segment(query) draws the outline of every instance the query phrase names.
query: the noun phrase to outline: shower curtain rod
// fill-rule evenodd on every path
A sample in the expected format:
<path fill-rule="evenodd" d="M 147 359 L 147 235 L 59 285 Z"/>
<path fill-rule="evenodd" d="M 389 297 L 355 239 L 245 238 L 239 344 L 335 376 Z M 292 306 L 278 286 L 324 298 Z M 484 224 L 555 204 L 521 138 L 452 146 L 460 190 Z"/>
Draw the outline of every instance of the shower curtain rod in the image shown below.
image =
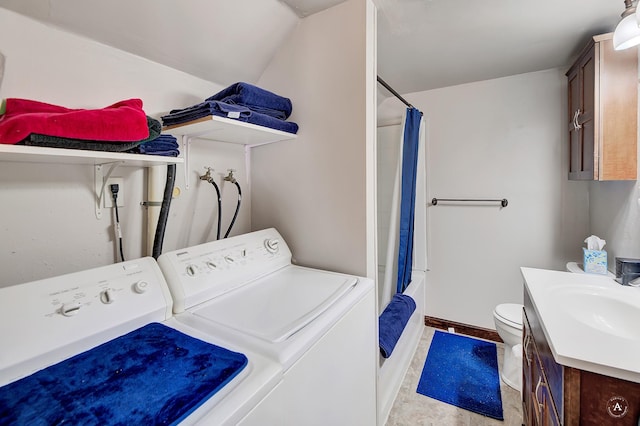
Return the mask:
<path fill-rule="evenodd" d="M 381 84 L 390 92 L 401 101 L 410 108 L 415 108 L 414 106 L 407 101 L 398 93 L 391 87 L 382 79 L 378 76 L 377 77 L 377 81 Z"/>

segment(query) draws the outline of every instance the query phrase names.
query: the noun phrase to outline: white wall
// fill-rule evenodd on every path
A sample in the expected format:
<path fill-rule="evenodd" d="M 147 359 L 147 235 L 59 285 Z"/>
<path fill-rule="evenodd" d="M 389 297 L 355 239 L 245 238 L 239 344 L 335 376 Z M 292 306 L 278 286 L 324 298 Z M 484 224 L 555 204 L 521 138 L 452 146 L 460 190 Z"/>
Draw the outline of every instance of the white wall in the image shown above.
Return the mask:
<path fill-rule="evenodd" d="M 156 118 L 172 109 L 193 105 L 223 87 L 144 59 L 44 25 L 0 8 L 0 49 L 7 58 L 4 80 L 0 89 L 0 96 L 26 98 L 76 108 L 100 108 L 122 99 L 138 97 L 142 99 L 146 113 Z M 93 167 L 78 165 L 14 163 L 4 162 L 0 158 L 0 286 L 10 285 L 111 263 L 117 260 L 109 209 L 100 221 L 94 216 Z M 186 191 L 184 187 L 184 168 L 178 165 L 177 184 L 182 190 L 182 195 L 173 200 L 164 246 L 167 251 L 210 240 L 211 216 L 216 211 L 215 192 L 211 186 L 195 179 L 208 164 L 221 174 L 228 168 L 237 169 L 237 178 L 246 191 L 243 206 L 232 235 L 250 230 L 250 196 L 248 192 L 243 147 L 197 140 L 193 144 L 190 171 L 192 190 Z M 124 252 L 128 259 L 144 256 L 145 210 L 138 204 L 145 199 L 145 170 L 140 168 L 120 167 L 112 175 L 124 178 L 125 207 L 120 211 L 125 243 Z M 235 207 L 235 187 L 228 185 L 223 186 L 225 207 L 224 228 L 229 223 Z"/>
<path fill-rule="evenodd" d="M 291 246 L 295 259 L 299 264 L 361 275 L 375 276 L 374 213 L 375 205 L 373 192 L 374 182 L 375 101 L 374 22 L 374 8 L 369 0 L 351 0 L 303 19 L 296 31 L 284 45 L 258 82 L 292 98 L 294 110 L 291 120 L 301 123 L 297 140 L 258 147 L 252 150 L 252 225 L 254 229 L 275 226 Z"/>
<path fill-rule="evenodd" d="M 617 182 L 590 182 L 590 233 L 605 239 L 607 243 L 605 249 L 608 254 L 608 269 L 615 273 L 615 257 L 640 258 L 640 217 L 639 213 L 640 197 L 640 186 L 636 181 L 630 182 L 619 181 Z M 583 254 L 579 248 L 574 255 L 578 258 Z"/>
<path fill-rule="evenodd" d="M 247 0 L 239 1 L 217 0 L 193 0 L 179 1 L 137 0 L 133 2 L 126 0 L 1 0 L 2 7 L 19 12 L 73 33 L 88 37 L 109 46 L 126 51 L 204 79 L 227 85 L 240 81 L 253 82 L 258 78 L 282 42 L 297 24 L 299 19 L 289 7 L 279 0 Z"/>
<path fill-rule="evenodd" d="M 492 311 L 496 304 L 507 302 L 522 302 L 523 289 L 519 266 L 562 269 L 567 260 L 579 260 L 578 250 L 588 229 L 588 196 L 586 183 L 567 181 L 567 147 L 564 120 L 566 108 L 566 80 L 561 69 L 543 71 L 411 94 L 404 96 L 425 114 L 427 125 L 427 198 L 508 198 L 508 207 L 440 204 L 428 207 L 428 245 L 429 267 L 426 291 L 426 315 L 493 329 Z M 392 98 L 380 106 L 379 123 L 393 121 L 404 106 Z"/>

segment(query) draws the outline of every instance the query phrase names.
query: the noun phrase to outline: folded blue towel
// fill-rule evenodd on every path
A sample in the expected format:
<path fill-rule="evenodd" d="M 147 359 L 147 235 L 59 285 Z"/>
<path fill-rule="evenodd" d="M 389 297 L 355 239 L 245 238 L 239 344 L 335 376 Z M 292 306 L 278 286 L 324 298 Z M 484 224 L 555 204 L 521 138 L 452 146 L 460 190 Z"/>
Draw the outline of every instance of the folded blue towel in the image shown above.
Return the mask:
<path fill-rule="evenodd" d="M 173 110 L 169 114 L 161 117 L 164 126 L 184 123 L 196 119 L 195 116 L 198 118 L 209 115 L 214 115 L 239 119 L 245 121 L 252 115 L 252 111 L 248 108 L 243 106 L 228 104 L 217 101 L 206 101 L 186 108 Z"/>
<path fill-rule="evenodd" d="M 130 152 L 145 154 L 177 157 L 179 154 L 177 139 L 171 135 L 161 135 L 153 140 L 146 142 L 140 144 L 131 150 Z"/>
<path fill-rule="evenodd" d="M 291 114 L 292 110 L 292 104 L 290 99 L 283 97 L 271 92 L 245 82 L 238 82 L 226 88 L 212 96 L 206 99 L 206 101 L 221 101 L 230 104 L 235 104 L 247 107 L 256 112 L 274 117 L 285 121 Z"/>
<path fill-rule="evenodd" d="M 161 142 L 156 142 L 158 143 L 150 143 L 140 144 L 139 147 L 148 151 L 159 151 L 164 150 L 177 149 L 179 148 L 177 144 Z"/>
<path fill-rule="evenodd" d="M 172 135 L 168 134 L 162 134 L 148 142 L 155 142 L 153 143 L 162 142 L 169 142 L 173 143 L 177 145 L 177 138 Z"/>
<path fill-rule="evenodd" d="M 392 299 L 379 318 L 379 345 L 381 354 L 384 358 L 388 358 L 394 349 L 404 329 L 416 307 L 416 303 L 410 296 L 398 293 L 394 295 Z"/>
<path fill-rule="evenodd" d="M 166 126 L 181 124 L 211 115 L 225 117 L 282 131 L 295 134 L 298 130 L 298 125 L 293 122 L 281 120 L 267 115 L 255 112 L 244 106 L 229 104 L 217 101 L 207 101 L 187 108 L 178 110 L 172 110 L 169 114 L 162 117 L 163 125 Z"/>
<path fill-rule="evenodd" d="M 138 153 L 143 154 L 154 155 L 172 157 L 177 157 L 179 154 L 179 150 L 175 149 L 167 150 L 147 150 L 143 148 L 137 148 L 139 149 Z"/>

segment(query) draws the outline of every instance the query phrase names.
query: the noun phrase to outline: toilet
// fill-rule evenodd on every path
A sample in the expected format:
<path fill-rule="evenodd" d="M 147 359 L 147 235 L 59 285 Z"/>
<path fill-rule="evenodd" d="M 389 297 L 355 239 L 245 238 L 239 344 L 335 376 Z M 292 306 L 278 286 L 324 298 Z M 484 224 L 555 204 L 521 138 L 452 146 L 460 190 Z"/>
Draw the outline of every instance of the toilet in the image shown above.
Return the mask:
<path fill-rule="evenodd" d="M 493 313 L 496 330 L 504 343 L 504 358 L 502 367 L 501 378 L 507 385 L 521 392 L 522 374 L 522 355 L 523 305 L 511 303 L 497 305 Z"/>

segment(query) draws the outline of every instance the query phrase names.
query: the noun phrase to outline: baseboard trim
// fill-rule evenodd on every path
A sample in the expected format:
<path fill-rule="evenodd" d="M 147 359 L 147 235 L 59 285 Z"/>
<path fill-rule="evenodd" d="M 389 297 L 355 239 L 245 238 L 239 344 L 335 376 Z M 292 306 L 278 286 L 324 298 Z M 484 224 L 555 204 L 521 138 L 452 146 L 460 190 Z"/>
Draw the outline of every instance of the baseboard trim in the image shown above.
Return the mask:
<path fill-rule="evenodd" d="M 452 328 L 458 333 L 483 339 L 502 343 L 503 341 L 495 330 L 488 329 L 467 324 L 457 322 L 429 316 L 425 316 L 425 326 L 427 326 L 445 330 Z"/>

